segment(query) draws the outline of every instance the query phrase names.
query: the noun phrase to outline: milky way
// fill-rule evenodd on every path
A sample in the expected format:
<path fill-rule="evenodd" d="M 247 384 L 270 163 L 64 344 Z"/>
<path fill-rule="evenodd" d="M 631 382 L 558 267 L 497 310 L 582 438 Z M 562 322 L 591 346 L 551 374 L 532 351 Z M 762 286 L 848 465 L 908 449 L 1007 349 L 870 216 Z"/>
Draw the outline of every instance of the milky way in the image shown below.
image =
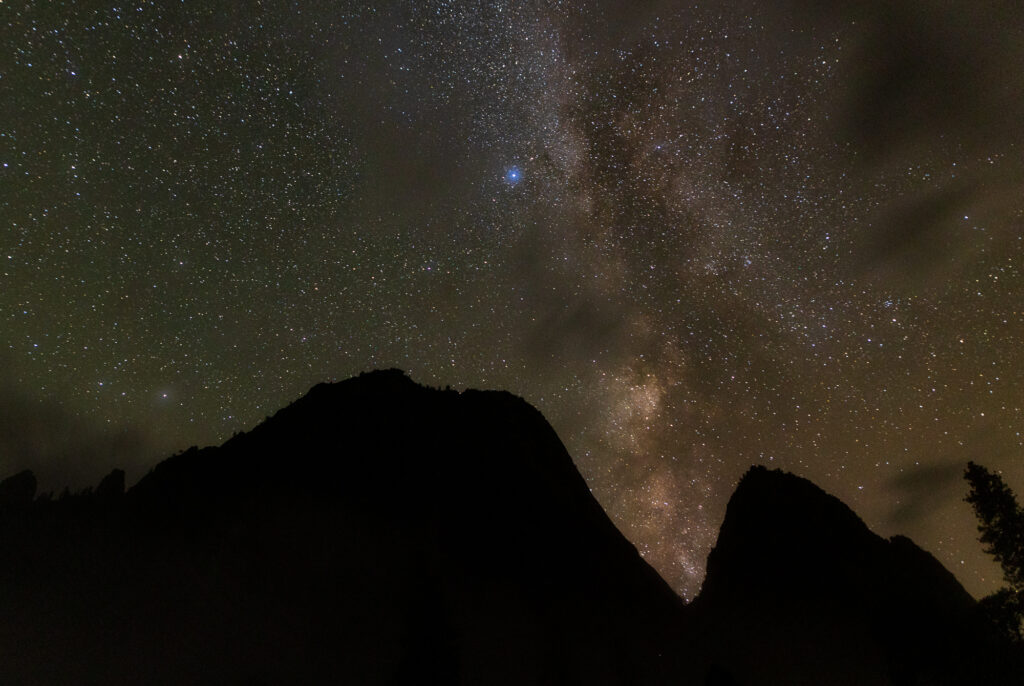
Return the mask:
<path fill-rule="evenodd" d="M 968 459 L 1002 470 L 1011 486 L 1024 491 L 1024 283 L 1021 272 L 1024 226 L 1024 19 L 1013 3 L 975 2 L 966 18 L 954 2 L 861 3 L 855 12 L 801 0 L 777 3 L 427 2 L 348 2 L 3 3 L 0 7 L 0 465 L 5 473 L 31 465 L 50 488 L 87 484 L 116 464 L 137 478 L 160 457 L 249 428 L 317 383 L 394 365 L 427 385 L 508 389 L 535 404 L 553 423 L 601 503 L 651 563 L 687 598 L 695 595 L 733 484 L 752 463 L 775 465 L 810 478 L 848 502 L 880 534 L 910 534 L 979 595 L 1000 581 L 978 545 L 960 474 Z"/>

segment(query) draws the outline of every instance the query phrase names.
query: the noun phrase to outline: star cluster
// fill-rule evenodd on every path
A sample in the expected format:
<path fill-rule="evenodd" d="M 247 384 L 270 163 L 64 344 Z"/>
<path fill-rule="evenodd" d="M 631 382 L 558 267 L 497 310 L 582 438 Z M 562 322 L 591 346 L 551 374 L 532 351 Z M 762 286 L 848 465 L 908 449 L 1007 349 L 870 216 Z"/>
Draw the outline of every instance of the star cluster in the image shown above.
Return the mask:
<path fill-rule="evenodd" d="M 555 426 L 599 500 L 624 532 L 683 596 L 695 595 L 733 484 L 755 462 L 795 471 L 845 499 L 881 534 L 906 533 L 940 558 L 976 595 L 994 589 L 999 574 L 980 552 L 960 475 L 968 459 L 1002 470 L 1011 486 L 1024 491 L 1024 311 L 1023 16 L 1005 4 L 981 1 L 966 22 L 947 2 L 863 3 L 831 10 L 807 1 L 706 3 L 527 1 L 321 2 L 143 2 L 118 5 L 56 1 L 0 4 L 0 411 L 0 465 L 5 473 L 30 464 L 53 489 L 125 465 L 136 478 L 156 460 L 189 445 L 219 442 L 300 396 L 312 383 L 396 365 L 426 384 L 509 389 L 537 405 Z"/>

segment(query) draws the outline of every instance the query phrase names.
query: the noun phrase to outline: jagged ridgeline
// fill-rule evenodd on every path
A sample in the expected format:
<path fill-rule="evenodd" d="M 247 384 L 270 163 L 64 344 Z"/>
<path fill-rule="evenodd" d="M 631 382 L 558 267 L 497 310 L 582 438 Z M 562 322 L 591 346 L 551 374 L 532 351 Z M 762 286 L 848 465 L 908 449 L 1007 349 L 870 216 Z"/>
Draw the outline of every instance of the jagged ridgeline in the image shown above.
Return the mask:
<path fill-rule="evenodd" d="M 940 563 L 905 539 L 884 540 L 872 534 L 848 508 L 801 478 L 756 468 L 742 480 L 731 502 L 700 598 L 687 607 L 615 528 L 591 494 L 552 428 L 532 406 L 505 392 L 428 390 L 393 369 L 321 386 L 254 429 L 216 448 L 194 449 L 167 459 L 126 492 L 120 470 L 86 493 L 38 499 L 32 473 L 15 474 L 0 485 L 0 683 L 9 684 L 974 684 L 1021 684 L 1021 658 L 988 629 L 972 600 Z"/>

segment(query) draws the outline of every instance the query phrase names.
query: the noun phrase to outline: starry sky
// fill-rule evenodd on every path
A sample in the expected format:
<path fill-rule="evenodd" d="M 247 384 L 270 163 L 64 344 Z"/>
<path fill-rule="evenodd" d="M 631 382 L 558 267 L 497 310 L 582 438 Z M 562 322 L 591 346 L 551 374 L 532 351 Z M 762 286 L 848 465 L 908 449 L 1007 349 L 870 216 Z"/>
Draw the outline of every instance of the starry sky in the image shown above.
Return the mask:
<path fill-rule="evenodd" d="M 318 383 L 394 365 L 427 385 L 508 389 L 535 404 L 554 425 L 601 504 L 642 553 L 684 597 L 696 594 L 732 488 L 750 464 L 775 465 L 809 478 L 848 503 L 880 534 L 906 533 L 942 560 L 976 596 L 995 589 L 1000 575 L 980 550 L 961 475 L 968 459 L 999 470 L 1018 492 L 1024 491 L 1024 126 L 1024 13 L 1016 2 L 931 0 L 830 3 L 807 0 L 698 2 L 533 0 L 377 2 L 176 0 L 153 2 L 6 0 L 0 14 L 0 471 L 35 468 L 44 488 L 84 487 L 119 465 L 135 480 L 158 460 L 191 445 L 214 444 L 253 426 Z"/>

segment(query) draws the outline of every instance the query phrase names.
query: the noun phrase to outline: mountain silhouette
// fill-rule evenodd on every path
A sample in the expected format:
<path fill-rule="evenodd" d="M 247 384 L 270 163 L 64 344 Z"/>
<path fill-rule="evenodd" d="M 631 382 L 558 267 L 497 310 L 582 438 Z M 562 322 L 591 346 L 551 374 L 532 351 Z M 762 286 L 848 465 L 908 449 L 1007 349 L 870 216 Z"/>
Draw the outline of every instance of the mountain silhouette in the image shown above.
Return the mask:
<path fill-rule="evenodd" d="M 709 554 L 703 591 L 690 608 L 701 627 L 704 649 L 743 683 L 770 685 L 827 684 L 835 685 L 986 684 L 1021 683 L 1024 666 L 1012 649 L 999 641 L 979 613 L 976 602 L 936 559 L 901 535 L 887 540 L 872 533 L 850 508 L 805 479 L 777 470 L 754 467 L 743 477 L 729 503 L 716 547 Z"/>
<path fill-rule="evenodd" d="M 387 370 L 316 388 L 251 431 L 214 448 L 188 451 L 162 462 L 119 499 L 116 486 L 98 488 L 96 495 L 71 496 L 6 518 L 4 531 L 7 576 L 0 593 L 7 634 L 0 637 L 0 660 L 6 684 L 409 683 L 656 683 L 679 671 L 682 602 L 612 524 L 591 494 L 553 430 L 533 407 L 506 392 L 438 391 L 418 386 L 400 372 Z M 11 501 L 26 502 L 21 484 Z"/>
<path fill-rule="evenodd" d="M 35 478 L 26 472 L 0 483 L 0 679 L 3 684 L 689 684 L 1019 684 L 1015 654 L 986 629 L 970 597 L 940 564 L 905 538 L 887 541 L 872 534 L 848 508 L 799 477 L 755 467 L 741 482 L 730 504 L 700 597 L 687 607 L 612 524 L 592 495 L 554 431 L 537 410 L 508 392 L 429 390 L 391 369 L 319 386 L 257 427 L 214 448 L 191 449 L 162 462 L 127 491 L 119 469 L 85 493 L 37 497 Z"/>

